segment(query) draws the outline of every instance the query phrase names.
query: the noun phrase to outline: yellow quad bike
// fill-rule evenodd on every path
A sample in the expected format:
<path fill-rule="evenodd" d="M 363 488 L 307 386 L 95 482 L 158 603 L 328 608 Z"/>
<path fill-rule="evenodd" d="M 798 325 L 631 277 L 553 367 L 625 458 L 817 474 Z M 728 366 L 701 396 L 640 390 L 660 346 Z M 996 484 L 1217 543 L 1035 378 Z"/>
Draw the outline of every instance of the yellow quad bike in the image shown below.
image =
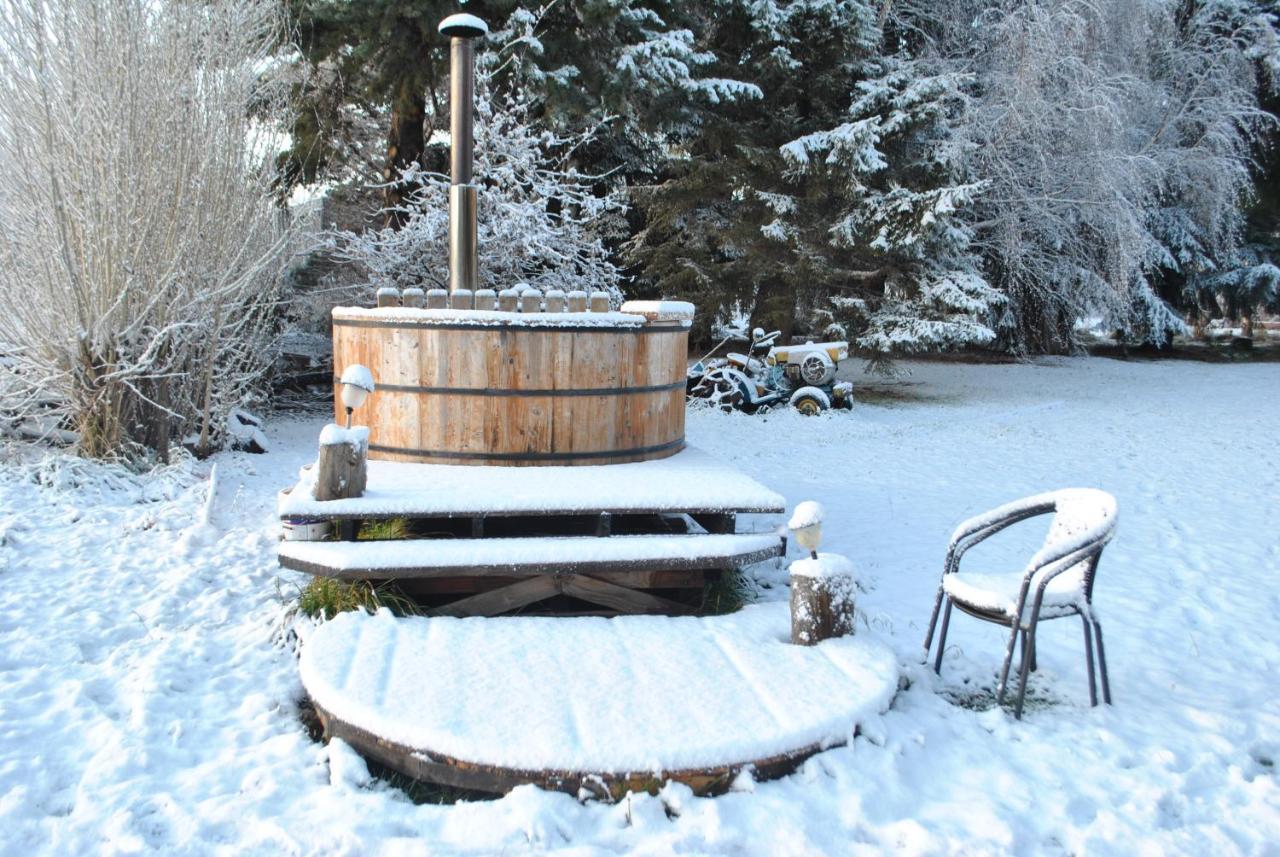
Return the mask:
<path fill-rule="evenodd" d="M 747 354 L 729 352 L 724 358 L 709 359 L 727 339 L 691 367 L 688 374 L 687 390 L 690 397 L 707 399 L 727 410 L 735 409 L 750 413 L 768 409 L 785 401 L 805 415 L 815 415 L 831 408 L 852 408 L 852 383 L 846 382 L 834 383 L 839 361 L 848 357 L 848 342 L 807 343 L 777 346 L 778 331 L 768 333 L 756 327 Z"/>

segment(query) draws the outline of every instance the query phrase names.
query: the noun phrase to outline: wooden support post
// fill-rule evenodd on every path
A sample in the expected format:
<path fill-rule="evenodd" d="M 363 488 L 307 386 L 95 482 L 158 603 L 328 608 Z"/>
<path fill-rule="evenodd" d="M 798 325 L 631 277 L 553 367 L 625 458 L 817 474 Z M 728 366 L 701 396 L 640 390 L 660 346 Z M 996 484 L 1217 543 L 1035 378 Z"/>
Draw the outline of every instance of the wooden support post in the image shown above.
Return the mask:
<path fill-rule="evenodd" d="M 520 308 L 522 313 L 537 313 L 541 311 L 542 307 L 542 295 L 541 291 L 534 289 L 527 289 L 522 293 L 520 301 Z"/>
<path fill-rule="evenodd" d="M 598 515 L 595 535 L 598 537 L 607 537 L 611 535 L 612 529 L 612 514 L 605 512 Z"/>
<path fill-rule="evenodd" d="M 338 522 L 339 541 L 355 541 L 357 536 L 359 521 L 352 519 L 343 519 Z"/>
<path fill-rule="evenodd" d="M 589 307 L 591 312 L 608 312 L 610 308 L 609 294 L 605 292 L 594 292 L 590 294 Z"/>
<path fill-rule="evenodd" d="M 383 287 L 378 289 L 376 294 L 377 306 L 380 308 L 398 306 L 400 303 L 400 293 L 398 289 L 391 287 Z"/>
<path fill-rule="evenodd" d="M 358 497 L 362 495 L 367 483 L 367 464 L 368 430 L 365 426 L 344 430 L 331 423 L 321 434 L 313 495 L 319 501 Z"/>
<path fill-rule="evenodd" d="M 587 294 L 583 291 L 575 290 L 569 292 L 566 299 L 568 312 L 585 312 L 587 308 Z"/>
<path fill-rule="evenodd" d="M 403 307 L 420 308 L 424 306 L 424 293 L 422 289 L 410 287 L 403 290 L 401 297 Z"/>
<path fill-rule="evenodd" d="M 458 289 L 450 294 L 449 298 L 450 308 L 457 310 L 470 310 L 475 308 L 475 293 L 468 289 Z"/>
<path fill-rule="evenodd" d="M 545 301 L 545 311 L 549 313 L 562 313 L 566 311 L 566 295 L 562 290 L 556 289 L 551 289 L 546 292 Z"/>
<path fill-rule="evenodd" d="M 833 554 L 822 554 L 818 558 L 799 560 L 791 565 L 790 575 L 792 631 L 791 642 L 798 645 L 815 645 L 825 640 L 854 633 L 857 584 L 852 565 L 845 557 Z"/>
<path fill-rule="evenodd" d="M 448 292 L 444 289 L 437 288 L 428 290 L 426 294 L 426 304 L 428 309 L 443 309 L 448 308 Z"/>
<path fill-rule="evenodd" d="M 498 294 L 498 310 L 504 312 L 513 312 L 517 311 L 518 305 L 518 293 L 513 289 L 503 289 Z"/>
<path fill-rule="evenodd" d="M 476 516 L 471 519 L 471 538 L 478 539 L 484 537 L 485 521 L 484 516 Z"/>
<path fill-rule="evenodd" d="M 482 311 L 495 311 L 497 304 L 497 293 L 491 289 L 480 289 L 474 292 L 474 309 Z"/>

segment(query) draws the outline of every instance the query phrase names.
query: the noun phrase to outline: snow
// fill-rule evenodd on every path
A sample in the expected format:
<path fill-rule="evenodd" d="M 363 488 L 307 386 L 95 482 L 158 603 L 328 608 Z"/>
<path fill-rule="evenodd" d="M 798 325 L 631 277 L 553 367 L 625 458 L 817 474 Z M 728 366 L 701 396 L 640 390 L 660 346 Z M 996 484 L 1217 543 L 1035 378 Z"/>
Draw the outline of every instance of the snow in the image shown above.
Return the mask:
<path fill-rule="evenodd" d="M 857 576 L 853 563 L 846 556 L 825 552 L 819 552 L 816 559 L 808 557 L 797 560 L 791 563 L 789 567 L 789 574 L 793 577 L 797 576 L 828 580 L 845 579 L 856 582 Z"/>
<path fill-rule="evenodd" d="M 1017 615 L 1017 604 L 1024 575 L 1019 573 L 992 574 L 963 572 L 943 577 L 943 590 L 957 601 L 985 610 L 1002 612 L 1009 616 Z M 1083 576 L 1074 570 L 1061 574 L 1051 579 L 1045 589 L 1040 616 L 1047 618 L 1072 612 L 1069 608 L 1084 605 Z M 1039 582 L 1036 578 L 1028 593 L 1022 616 L 1024 622 L 1029 622 L 1032 617 L 1034 595 Z"/>
<path fill-rule="evenodd" d="M 808 500 L 797 503 L 787 525 L 789 529 L 794 530 L 822 523 L 825 513 L 824 507 L 819 501 Z"/>
<path fill-rule="evenodd" d="M 455 13 L 442 20 L 438 26 L 438 31 L 445 34 L 454 29 L 459 29 L 463 31 L 475 31 L 480 35 L 488 33 L 488 25 L 477 16 L 466 13 Z M 473 38 L 469 32 L 464 38 Z"/>
<path fill-rule="evenodd" d="M 321 431 L 319 438 L 319 445 L 324 446 L 330 445 L 347 444 L 359 449 L 368 446 L 369 428 L 365 426 L 354 426 L 350 428 L 345 428 L 333 423 L 328 423 Z M 365 369 L 365 367 L 348 367 L 348 372 L 344 372 L 344 380 L 351 368 Z"/>
<path fill-rule="evenodd" d="M 616 465 L 532 467 L 411 464 L 370 460 L 366 490 L 361 497 L 327 501 L 314 501 L 310 491 L 315 475 L 311 470 L 303 471 L 297 486 L 279 496 L 279 516 L 358 516 L 479 514 L 624 512 L 630 510 L 663 511 L 780 511 L 786 506 L 783 496 L 699 449 L 688 447 L 668 458 Z"/>
<path fill-rule="evenodd" d="M 584 326 L 589 327 L 635 327 L 645 323 L 646 319 L 640 315 L 612 311 L 606 312 L 566 312 L 560 313 L 528 312 L 506 312 L 498 310 L 433 309 L 404 307 L 335 307 L 332 318 L 346 320 L 370 320 L 402 323 L 439 324 L 455 324 L 548 327 Z"/>
<path fill-rule="evenodd" d="M 1268 854 L 1280 839 L 1280 715 L 1274 677 L 1280 669 L 1280 544 L 1280 466 L 1272 427 L 1280 421 L 1280 365 L 1068 359 L 1005 365 L 905 363 L 911 374 L 894 382 L 856 376 L 863 399 L 854 411 L 809 418 L 780 411 L 756 417 L 691 408 L 689 439 L 792 499 L 819 498 L 827 508 L 825 548 L 851 558 L 863 583 L 857 630 L 889 645 L 906 683 L 885 713 L 867 718 L 852 744 L 820 753 L 791 776 L 701 800 L 679 785 L 608 806 L 525 787 L 495 801 L 416 805 L 381 779 L 364 786 L 350 757 L 312 741 L 297 718 L 303 691 L 282 611 L 308 577 L 276 567 L 279 523 L 274 494 L 312 457 L 324 415 L 268 422 L 269 454 L 218 453 L 217 537 L 189 550 L 176 543 L 200 518 L 210 462 L 182 461 L 144 477 L 70 457 L 34 457 L 11 445 L 0 454 L 0 854 L 123 854 L 617 853 L 784 854 Z M 1115 495 L 1125 519 L 1101 561 L 1093 595 L 1105 630 L 1114 706 L 1089 709 L 1080 624 L 1058 620 L 1042 626 L 1024 719 L 990 706 L 1008 632 L 955 612 L 941 678 L 918 661 L 950 534 L 958 522 L 1010 500 L 1068 485 L 1095 485 Z M 975 572 L 1017 571 L 1044 540 L 1047 517 L 1018 524 L 965 555 Z M 753 569 L 765 602 L 786 600 L 786 566 Z"/>
<path fill-rule="evenodd" d="M 689 320 L 693 318 L 695 313 L 695 308 L 692 303 L 681 301 L 666 300 L 650 301 L 638 301 L 634 300 L 625 302 L 621 307 L 621 312 L 641 315 L 650 320 Z"/>
<path fill-rule="evenodd" d="M 465 761 L 525 770 L 562 770 L 585 773 L 673 771 L 758 760 L 815 745 L 829 746 L 849 740 L 856 724 L 883 711 L 899 687 L 896 658 L 869 634 L 835 639 L 813 648 L 790 645 L 788 605 L 775 601 L 717 617 L 518 618 L 481 619 L 425 618 L 395 619 L 389 612 L 344 614 L 308 635 L 302 648 L 301 679 L 317 703 L 341 719 L 391 741 Z"/>
<path fill-rule="evenodd" d="M 524 565 L 571 565 L 575 563 L 663 561 L 676 561 L 761 553 L 779 549 L 780 538 L 773 534 L 675 534 L 598 537 L 519 537 L 472 539 L 394 540 L 370 542 L 281 542 L 278 555 L 303 562 L 327 566 L 336 570 L 365 569 L 447 568 L 467 566 L 517 567 Z"/>

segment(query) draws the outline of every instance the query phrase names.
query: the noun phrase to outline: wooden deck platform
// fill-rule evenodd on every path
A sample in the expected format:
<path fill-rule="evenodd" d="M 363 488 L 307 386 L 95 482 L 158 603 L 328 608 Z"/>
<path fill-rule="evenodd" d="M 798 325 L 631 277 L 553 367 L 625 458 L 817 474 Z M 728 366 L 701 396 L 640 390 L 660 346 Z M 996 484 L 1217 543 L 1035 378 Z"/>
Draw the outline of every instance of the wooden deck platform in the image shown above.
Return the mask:
<path fill-rule="evenodd" d="M 278 496 L 280 517 L 337 521 L 339 541 L 283 542 L 278 551 L 280 565 L 319 576 L 351 580 L 396 581 L 409 596 L 422 600 L 425 609 L 444 615 L 495 615 L 536 606 L 545 612 L 652 613 L 682 614 L 698 608 L 706 584 L 722 572 L 785 554 L 785 538 L 772 533 L 736 533 L 738 513 L 780 513 L 785 499 L 744 474 L 693 448 L 668 458 L 645 462 L 594 466 L 486 467 L 370 461 L 366 492 L 359 498 L 318 501 L 312 495 L 313 471 L 304 468 L 298 483 Z M 362 522 L 403 518 L 408 538 L 383 541 L 357 539 Z"/>
<path fill-rule="evenodd" d="M 298 485 L 280 494 L 278 501 L 279 516 L 330 519 L 356 518 L 364 520 L 437 517 L 474 518 L 532 515 L 563 516 L 606 513 L 616 515 L 674 513 L 778 513 L 785 510 L 785 498 L 755 480 L 692 446 L 669 458 L 654 461 L 594 466 L 490 467 L 369 461 L 368 485 L 363 497 L 319 502 L 311 496 L 312 474 L 304 470 Z"/>
<path fill-rule="evenodd" d="M 682 781 L 701 794 L 724 792 L 747 767 L 758 780 L 788 773 L 811 754 L 847 742 L 865 719 L 886 710 L 898 688 L 898 666 L 892 652 L 867 634 L 834 639 L 810 648 L 788 643 L 789 611 L 786 603 L 772 602 L 716 617 L 518 618 L 486 619 L 410 618 L 348 613 L 315 629 L 303 640 L 300 675 L 329 736 L 339 736 L 362 753 L 413 778 L 499 794 L 521 783 L 615 800 L 630 790 L 656 791 L 668 780 Z"/>

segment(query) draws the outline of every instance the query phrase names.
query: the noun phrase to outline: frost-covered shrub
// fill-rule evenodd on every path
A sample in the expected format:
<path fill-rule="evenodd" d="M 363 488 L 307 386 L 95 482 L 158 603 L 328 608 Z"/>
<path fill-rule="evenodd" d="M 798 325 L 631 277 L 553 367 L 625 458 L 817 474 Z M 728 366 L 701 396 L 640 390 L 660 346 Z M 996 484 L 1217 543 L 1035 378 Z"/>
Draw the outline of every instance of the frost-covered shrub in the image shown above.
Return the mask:
<path fill-rule="evenodd" d="M 538 127 L 530 120 L 528 101 L 520 95 L 492 96 L 483 78 L 478 81 L 474 175 L 479 188 L 478 235 L 478 278 L 481 288 L 504 289 L 523 283 L 542 290 L 604 290 L 619 299 L 621 278 L 605 244 L 606 231 L 617 225 L 615 218 L 623 209 L 622 198 L 601 178 L 581 175 L 569 162 L 575 148 L 589 137 L 567 139 Z M 393 209 L 400 226 L 362 232 L 338 230 L 328 240 L 337 256 L 361 266 L 369 273 L 368 290 L 384 287 L 448 287 L 449 175 L 410 169 L 402 181 L 417 184 L 406 205 Z"/>
<path fill-rule="evenodd" d="M 171 439 L 194 431 L 205 448 L 214 443 L 228 411 L 256 390 L 272 363 L 278 275 L 289 237 L 269 194 L 275 87 L 263 76 L 278 36 L 277 7 L 268 0 L 212 0 L 196 3 L 168 0 L 50 0 L 38 3 L 0 3 L 0 304 L 0 418 L 9 426 L 73 429 L 81 452 L 98 457 L 151 448 L 165 456 Z"/>

